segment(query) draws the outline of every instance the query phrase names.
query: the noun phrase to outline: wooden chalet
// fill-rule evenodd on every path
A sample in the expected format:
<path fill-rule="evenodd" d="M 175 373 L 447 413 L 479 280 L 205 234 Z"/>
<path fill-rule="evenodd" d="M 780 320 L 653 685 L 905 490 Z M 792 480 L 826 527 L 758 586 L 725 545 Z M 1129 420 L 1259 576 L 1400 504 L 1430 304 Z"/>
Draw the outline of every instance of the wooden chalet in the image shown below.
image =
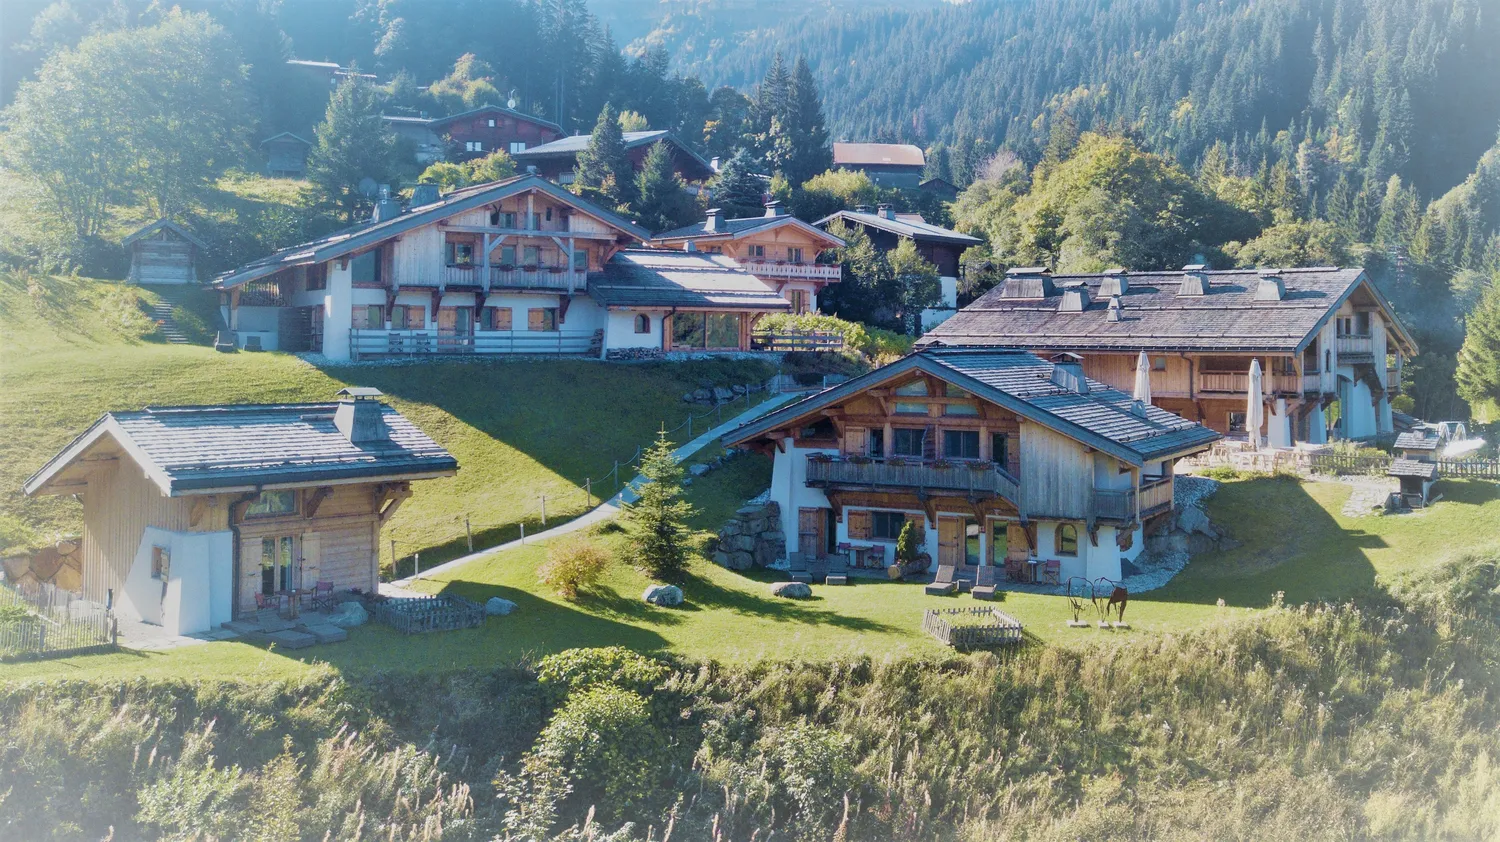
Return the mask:
<path fill-rule="evenodd" d="M 644 167 L 645 158 L 651 146 L 658 142 L 665 142 L 670 147 L 675 172 L 688 184 L 700 184 L 714 177 L 715 171 L 709 163 L 668 131 L 661 130 L 623 132 L 624 144 L 634 170 L 638 174 Z M 545 177 L 565 185 L 573 182 L 577 164 L 577 155 L 588 146 L 590 135 L 585 134 L 565 137 L 515 153 L 514 157 L 519 167 L 528 168 Z"/>
<path fill-rule="evenodd" d="M 345 389 L 336 403 L 167 407 L 105 414 L 24 483 L 27 495 L 75 495 L 83 501 L 83 597 L 112 605 L 123 618 L 160 625 L 176 635 L 204 632 L 256 608 L 258 594 L 279 599 L 329 581 L 337 591 L 373 592 L 377 588 L 381 529 L 409 494 L 412 481 L 453 475 L 458 468 L 454 458 L 369 389 Z"/>
<path fill-rule="evenodd" d="M 1393 432 L 1390 398 L 1399 391 L 1403 361 L 1417 352 L 1416 344 L 1385 299 L 1360 269 L 1316 268 L 1212 271 L 1196 264 L 1179 271 L 1055 276 L 1040 268 L 1012 268 L 1002 283 L 926 335 L 920 345 L 989 345 L 1023 348 L 1044 356 L 1065 352 L 1081 355 L 1088 376 L 1132 393 L 1142 354 L 1149 368 L 1150 401 L 1230 436 L 1246 436 L 1252 360 L 1260 362 L 1264 422 L 1256 437 L 1273 447 L 1291 447 L 1295 442 L 1325 443 L 1329 437 L 1360 439 Z"/>
<path fill-rule="evenodd" d="M 514 156 L 528 149 L 542 146 L 563 136 L 561 127 L 550 121 L 497 105 L 486 105 L 470 110 L 442 117 L 384 115 L 382 119 L 394 134 L 411 142 L 417 163 L 428 164 L 438 160 L 463 161 L 483 157 L 497 151 L 504 151 Z"/>
<path fill-rule="evenodd" d="M 726 255 L 789 301 L 793 313 L 816 313 L 818 296 L 825 286 L 841 279 L 841 265 L 836 261 L 823 258 L 832 250 L 844 246 L 842 240 L 787 213 L 780 201 L 767 202 L 765 213 L 761 216 L 726 219 L 719 209 L 710 209 L 703 221 L 685 227 L 656 234 L 650 243 L 656 247 Z"/>
<path fill-rule="evenodd" d="M 920 214 L 898 213 L 890 204 L 880 204 L 872 214 L 866 206 L 861 206 L 852 211 L 841 211 L 820 219 L 815 226 L 825 230 L 837 219 L 846 225 L 861 227 L 870 238 L 873 245 L 884 253 L 894 250 L 903 239 L 913 241 L 920 256 L 937 267 L 941 286 L 941 303 L 921 313 L 921 328 L 927 331 L 957 312 L 957 295 L 962 253 L 969 248 L 983 243 L 980 239 L 960 232 L 927 223 Z"/>
<path fill-rule="evenodd" d="M 1212 431 L 1087 378 L 1075 362 L 1050 363 L 1024 351 L 986 348 L 930 348 L 761 417 L 724 437 L 725 446 L 755 449 L 774 456 L 771 496 L 781 507 L 788 548 L 809 558 L 848 550 L 879 568 L 890 562 L 902 527 L 909 521 L 920 530 L 923 550 L 936 566 L 950 564 L 972 576 L 979 565 L 1014 566 L 1052 572 L 1060 583 L 1073 576 L 1121 578 L 1123 560 L 1135 559 L 1144 545 L 1144 524 L 1172 512 L 1175 460 L 1206 449 L 1220 437 Z"/>
<path fill-rule="evenodd" d="M 167 219 L 160 219 L 137 230 L 124 238 L 121 243 L 129 252 L 131 259 L 128 280 L 133 283 L 152 285 L 156 284 L 179 285 L 198 282 L 197 264 L 200 254 L 206 250 L 206 244 L 180 224 Z"/>
<path fill-rule="evenodd" d="M 240 347 L 317 352 L 333 360 L 442 354 L 563 354 L 637 358 L 678 350 L 748 350 L 751 325 L 763 314 L 790 310 L 790 303 L 732 259 L 722 255 L 631 248 L 651 236 L 643 228 L 536 175 L 523 175 L 438 195 L 434 186 L 419 186 L 408 208 L 390 199 L 380 201 L 372 221 L 271 255 L 219 276 L 224 316 Z"/>
<path fill-rule="evenodd" d="M 291 132 L 283 132 L 267 138 L 259 144 L 267 157 L 266 174 L 272 177 L 301 178 L 306 174 L 306 161 L 312 145 L 311 141 Z"/>
<path fill-rule="evenodd" d="M 922 184 L 922 176 L 926 163 L 922 148 L 908 144 L 834 142 L 833 147 L 833 167 L 864 172 L 877 186 L 916 189 Z"/>

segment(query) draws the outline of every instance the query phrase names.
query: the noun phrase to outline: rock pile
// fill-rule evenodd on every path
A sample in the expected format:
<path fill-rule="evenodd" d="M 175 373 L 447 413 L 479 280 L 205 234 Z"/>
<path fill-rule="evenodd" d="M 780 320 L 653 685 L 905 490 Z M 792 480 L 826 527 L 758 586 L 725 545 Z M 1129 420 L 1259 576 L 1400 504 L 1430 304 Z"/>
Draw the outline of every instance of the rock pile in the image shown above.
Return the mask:
<path fill-rule="evenodd" d="M 745 570 L 753 567 L 766 567 L 785 554 L 785 538 L 782 528 L 779 505 L 773 501 L 762 504 L 743 506 L 721 529 L 718 536 L 718 546 L 711 558 L 720 565 L 733 570 Z"/>
<path fill-rule="evenodd" d="M 699 388 L 694 391 L 685 393 L 682 398 L 684 402 L 711 406 L 730 402 L 745 394 L 762 390 L 763 386 L 759 384 L 736 384 L 727 387 L 714 384 L 712 381 L 705 380 L 699 382 Z"/>
<path fill-rule="evenodd" d="M 644 347 L 642 348 L 611 348 L 606 353 L 606 360 L 611 361 L 651 361 L 660 360 L 665 357 L 665 353 L 661 348 L 653 347 Z"/>
<path fill-rule="evenodd" d="M 76 540 L 64 540 L 51 547 L 42 548 L 29 555 L 8 556 L 0 560 L 0 567 L 7 581 L 24 586 L 39 584 L 50 584 L 59 589 L 77 593 L 82 591 L 82 555 L 80 551 L 80 542 Z"/>

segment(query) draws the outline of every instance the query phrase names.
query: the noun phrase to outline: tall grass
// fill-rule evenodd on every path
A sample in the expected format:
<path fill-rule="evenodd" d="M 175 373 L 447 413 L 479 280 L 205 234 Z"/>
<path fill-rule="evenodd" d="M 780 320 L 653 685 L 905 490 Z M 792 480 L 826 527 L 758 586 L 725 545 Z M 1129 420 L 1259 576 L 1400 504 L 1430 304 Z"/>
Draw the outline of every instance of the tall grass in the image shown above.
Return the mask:
<path fill-rule="evenodd" d="M 1455 557 L 1423 576 L 1345 604 L 1273 608 L 1197 631 L 1081 648 L 1043 647 L 935 661 L 907 659 L 762 664 L 746 667 L 651 661 L 623 650 L 576 650 L 531 666 L 452 674 L 420 683 L 380 677 L 355 686 L 328 671 L 296 685 L 46 683 L 0 690 L 0 826 L 16 839 L 142 838 L 661 839 L 670 824 L 673 839 L 931 840 L 1052 839 L 1488 839 L 1500 830 L 1500 552 Z"/>

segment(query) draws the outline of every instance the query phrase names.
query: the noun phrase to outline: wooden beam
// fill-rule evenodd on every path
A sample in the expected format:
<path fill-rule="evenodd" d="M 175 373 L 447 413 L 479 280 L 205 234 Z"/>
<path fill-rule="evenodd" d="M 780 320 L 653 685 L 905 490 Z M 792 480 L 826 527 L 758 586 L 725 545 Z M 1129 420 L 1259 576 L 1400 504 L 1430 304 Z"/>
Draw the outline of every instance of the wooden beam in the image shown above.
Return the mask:
<path fill-rule="evenodd" d="M 304 519 L 311 519 L 317 516 L 317 512 L 324 500 L 332 494 L 333 490 L 332 486 L 322 486 L 307 494 L 304 500 Z"/>
<path fill-rule="evenodd" d="M 197 527 L 211 505 L 211 498 L 207 497 L 199 497 L 194 500 L 190 510 L 189 523 L 189 527 Z"/>
<path fill-rule="evenodd" d="M 513 228 L 505 228 L 488 226 L 452 225 L 442 222 L 437 223 L 446 231 L 456 233 L 484 234 L 530 238 L 550 237 L 554 232 L 537 229 Z M 560 231 L 554 233 L 562 234 L 566 233 L 575 238 L 613 242 L 615 234 L 588 232 L 581 231 L 577 232 Z"/>

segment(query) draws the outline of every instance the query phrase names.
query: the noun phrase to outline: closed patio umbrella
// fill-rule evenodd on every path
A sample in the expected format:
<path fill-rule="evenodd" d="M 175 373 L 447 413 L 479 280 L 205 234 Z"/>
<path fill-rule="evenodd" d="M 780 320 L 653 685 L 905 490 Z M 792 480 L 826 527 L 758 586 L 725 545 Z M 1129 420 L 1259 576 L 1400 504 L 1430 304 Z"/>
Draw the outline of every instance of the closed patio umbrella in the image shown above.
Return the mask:
<path fill-rule="evenodd" d="M 1252 449 L 1258 450 L 1260 446 L 1260 432 L 1264 419 L 1264 409 L 1262 393 L 1262 372 L 1258 359 L 1252 359 L 1249 374 L 1249 383 L 1247 400 L 1246 427 Z"/>
<path fill-rule="evenodd" d="M 1134 399 L 1138 400 L 1145 404 L 1151 404 L 1150 363 L 1146 354 L 1143 350 L 1139 355 L 1135 374 Z"/>

